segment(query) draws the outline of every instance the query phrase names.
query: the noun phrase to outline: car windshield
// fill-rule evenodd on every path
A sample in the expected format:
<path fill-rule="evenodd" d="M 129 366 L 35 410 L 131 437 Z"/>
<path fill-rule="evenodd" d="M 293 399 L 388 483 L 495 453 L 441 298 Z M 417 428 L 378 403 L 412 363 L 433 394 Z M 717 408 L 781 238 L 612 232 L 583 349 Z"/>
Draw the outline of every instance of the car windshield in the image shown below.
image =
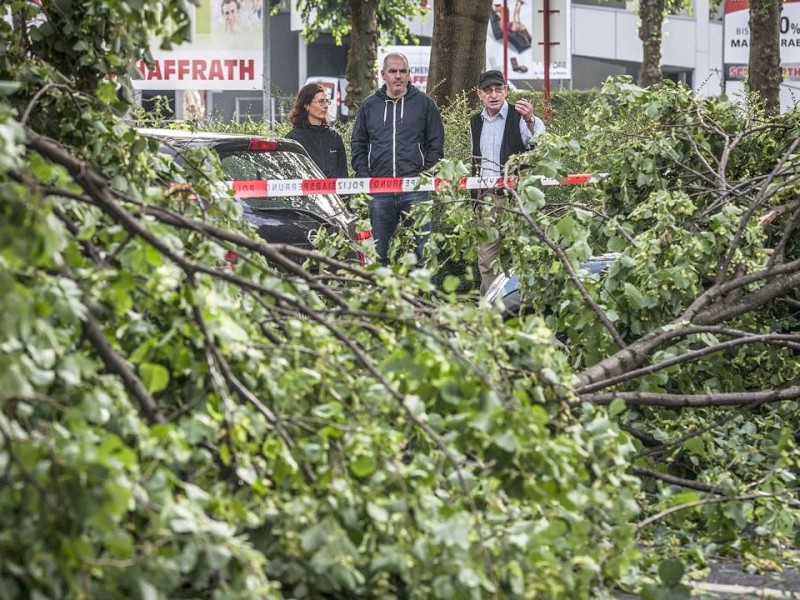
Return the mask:
<path fill-rule="evenodd" d="M 251 151 L 234 151 L 220 155 L 220 160 L 223 170 L 228 178 L 235 181 L 248 180 L 324 179 L 325 178 L 310 158 L 296 152 L 282 151 L 255 152 Z M 340 199 L 335 194 L 322 194 L 311 196 L 247 198 L 243 201 L 254 210 L 290 209 L 307 211 L 325 217 L 331 217 L 342 212 L 344 207 Z"/>

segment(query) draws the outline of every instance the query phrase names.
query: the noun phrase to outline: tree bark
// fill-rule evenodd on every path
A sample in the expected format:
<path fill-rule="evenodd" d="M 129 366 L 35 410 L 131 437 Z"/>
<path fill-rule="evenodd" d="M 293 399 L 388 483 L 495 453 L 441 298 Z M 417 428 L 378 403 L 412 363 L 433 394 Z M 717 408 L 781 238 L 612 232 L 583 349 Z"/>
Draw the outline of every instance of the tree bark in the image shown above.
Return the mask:
<path fill-rule="evenodd" d="M 759 95 L 764 102 L 767 114 L 777 114 L 780 110 L 780 85 L 782 77 L 780 62 L 780 16 L 781 4 L 780 0 L 750 0 L 750 19 L 749 23 L 750 35 L 748 88 Z"/>
<path fill-rule="evenodd" d="M 641 0 L 639 11 L 640 20 L 639 35 L 643 45 L 643 57 L 638 84 L 644 88 L 661 82 L 663 78 L 661 68 L 661 57 L 662 33 L 665 9 L 665 0 Z"/>
<path fill-rule="evenodd" d="M 427 91 L 441 107 L 455 100 L 461 92 L 475 90 L 479 74 L 484 70 L 486 61 L 486 38 L 492 0 L 436 0 L 434 7 L 434 22 Z"/>
<path fill-rule="evenodd" d="M 346 71 L 348 84 L 346 103 L 351 115 L 355 115 L 358 107 L 365 98 L 374 91 L 374 86 L 377 79 L 376 65 L 379 34 L 377 23 L 377 0 L 348 0 L 351 24 L 350 41 Z"/>

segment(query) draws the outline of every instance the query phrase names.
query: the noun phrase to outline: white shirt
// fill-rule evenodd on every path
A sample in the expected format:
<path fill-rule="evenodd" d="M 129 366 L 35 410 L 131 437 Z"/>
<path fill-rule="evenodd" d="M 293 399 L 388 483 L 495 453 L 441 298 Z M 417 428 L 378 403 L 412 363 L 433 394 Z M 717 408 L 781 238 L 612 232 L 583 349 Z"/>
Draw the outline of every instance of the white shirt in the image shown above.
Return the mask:
<path fill-rule="evenodd" d="M 481 160 L 480 177 L 494 177 L 502 175 L 503 165 L 500 164 L 500 152 L 507 116 L 510 109 L 508 102 L 504 102 L 499 112 L 491 117 L 485 107 L 481 113 L 483 120 L 480 143 Z M 520 132 L 523 144 L 527 147 L 534 138 L 545 133 L 545 125 L 541 120 L 533 115 L 534 123 L 533 131 L 531 131 L 524 119 L 520 119 Z"/>

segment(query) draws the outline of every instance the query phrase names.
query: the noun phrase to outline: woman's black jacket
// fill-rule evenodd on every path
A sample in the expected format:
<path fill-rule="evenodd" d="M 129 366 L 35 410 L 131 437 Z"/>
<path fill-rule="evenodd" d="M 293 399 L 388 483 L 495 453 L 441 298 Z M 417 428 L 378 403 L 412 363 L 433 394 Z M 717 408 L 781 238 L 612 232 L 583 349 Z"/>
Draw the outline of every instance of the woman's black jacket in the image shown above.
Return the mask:
<path fill-rule="evenodd" d="M 304 127 L 295 126 L 286 136 L 299 142 L 305 149 L 327 178 L 342 178 L 347 177 L 347 159 L 343 141 L 339 133 L 327 125 L 316 126 L 309 125 Z"/>

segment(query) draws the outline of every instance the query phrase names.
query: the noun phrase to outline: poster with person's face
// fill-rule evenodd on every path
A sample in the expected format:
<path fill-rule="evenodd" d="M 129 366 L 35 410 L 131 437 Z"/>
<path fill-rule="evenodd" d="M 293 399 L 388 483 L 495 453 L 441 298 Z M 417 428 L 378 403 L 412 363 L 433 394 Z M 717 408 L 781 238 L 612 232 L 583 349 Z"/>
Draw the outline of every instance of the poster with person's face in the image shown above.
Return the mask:
<path fill-rule="evenodd" d="M 160 50 L 160 38 L 150 42 L 154 63 L 151 67 L 140 62 L 139 68 L 142 78 L 133 81 L 134 88 L 141 90 L 250 90 L 262 88 L 263 74 L 263 53 L 261 0 L 202 0 L 199 6 L 194 7 L 192 18 L 192 39 L 168 51 Z"/>
<path fill-rule="evenodd" d="M 262 24 L 261 10 L 262 0 L 211 0 L 212 8 L 212 31 L 216 34 L 231 34 L 238 35 L 251 33 L 255 31 L 260 32 Z"/>

